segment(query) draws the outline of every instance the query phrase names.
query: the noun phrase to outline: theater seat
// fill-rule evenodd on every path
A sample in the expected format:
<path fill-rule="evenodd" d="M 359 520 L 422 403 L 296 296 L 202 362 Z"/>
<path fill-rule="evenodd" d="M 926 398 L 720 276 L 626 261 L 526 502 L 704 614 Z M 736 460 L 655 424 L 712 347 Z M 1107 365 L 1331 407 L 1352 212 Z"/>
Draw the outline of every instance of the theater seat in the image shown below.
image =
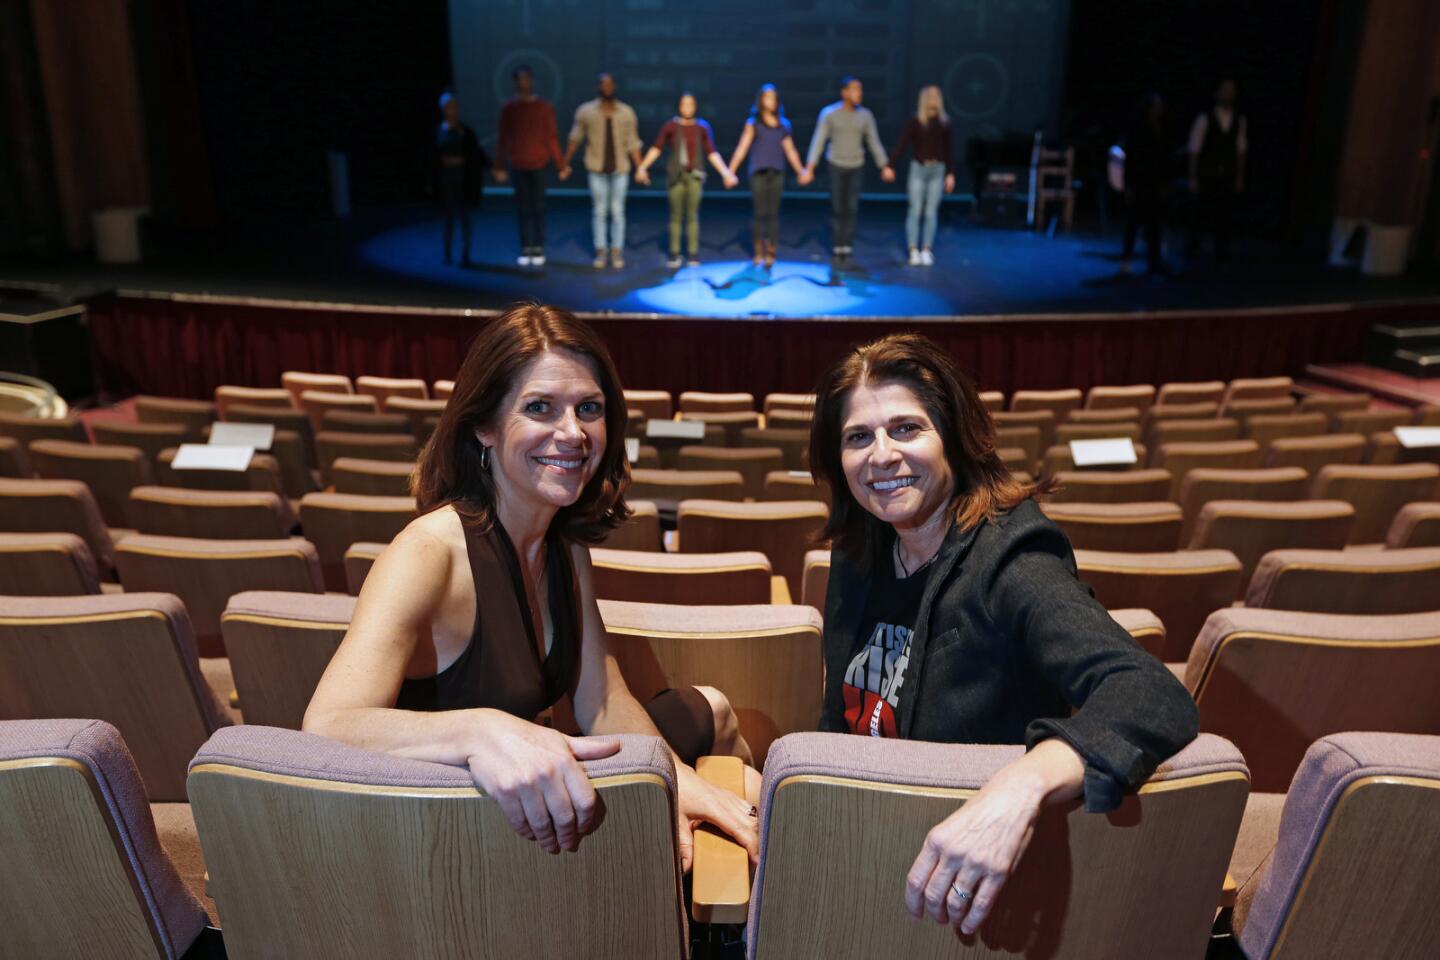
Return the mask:
<path fill-rule="evenodd" d="M 1068 442 L 1051 446 L 1045 452 L 1041 471 L 1044 476 L 1056 476 L 1062 473 L 1079 473 L 1083 474 L 1100 473 L 1135 472 L 1143 470 L 1148 456 L 1147 446 L 1132 441 L 1136 462 L 1132 464 L 1121 463 L 1077 468 L 1074 462 L 1073 451 Z M 1073 439 L 1088 439 L 1083 436 Z M 1164 499 L 1164 493 L 1157 499 Z"/>
<path fill-rule="evenodd" d="M 1440 613 L 1367 616 L 1349 616 L 1228 607 L 1210 616 L 1189 654 L 1183 679 L 1199 706 L 1201 729 L 1232 739 L 1248 759 L 1254 791 L 1284 793 L 1309 743 L 1327 734 L 1356 729 L 1440 733 L 1440 698 L 1434 697 L 1434 678 L 1440 670 Z"/>
<path fill-rule="evenodd" d="M 1244 425 L 1245 436 L 1265 447 L 1271 442 L 1278 439 L 1324 435 L 1328 426 L 1326 417 L 1322 413 L 1292 414 L 1258 415 L 1250 417 Z"/>
<path fill-rule="evenodd" d="M 1242 435 L 1248 435 L 1249 421 L 1258 416 L 1292 415 L 1295 410 L 1295 401 L 1288 397 L 1274 397 L 1231 400 L 1222 405 L 1222 416 L 1240 420 L 1242 427 Z"/>
<path fill-rule="evenodd" d="M 100 594 L 101 590 L 96 564 L 85 542 L 78 536 L 68 533 L 0 533 L 0 595 L 21 596 L 51 596 Z"/>
<path fill-rule="evenodd" d="M 0 436 L 0 478 L 24 479 L 33 477 L 33 470 L 29 463 L 24 444 L 12 437 L 6 436 Z"/>
<path fill-rule="evenodd" d="M 409 429 L 419 445 L 423 445 L 433 430 L 434 422 L 444 411 L 448 401 L 441 399 L 416 399 L 408 397 L 392 396 L 386 399 L 383 406 L 384 414 L 403 414 L 407 419 Z"/>
<path fill-rule="evenodd" d="M 823 669 L 820 611 L 799 605 L 670 605 L 601 600 L 599 604 L 610 647 L 630 688 L 642 704 L 663 690 L 690 685 L 709 685 L 724 691 L 734 709 L 740 732 L 754 752 L 755 767 L 762 767 L 771 742 L 787 733 L 814 729 L 821 711 Z"/>
<path fill-rule="evenodd" d="M 331 464 L 330 470 L 335 492 L 376 496 L 411 496 L 411 478 L 416 466 L 414 461 L 364 459 L 352 457 L 338 457 Z"/>
<path fill-rule="evenodd" d="M 668 390 L 637 390 L 625 389 L 623 393 L 627 408 L 632 413 L 638 411 L 644 419 L 671 419 L 674 413 L 672 396 Z"/>
<path fill-rule="evenodd" d="M 176 850 L 172 831 L 157 831 L 156 815 L 166 821 L 190 818 L 187 804 L 147 804 L 140 772 L 117 728 L 106 722 L 90 719 L 0 721 L 0 860 L 6 864 L 5 890 L 0 900 L 4 955 L 16 957 L 122 957 L 179 960 L 208 924 L 205 908 L 177 869 L 176 858 L 198 859 L 198 843 L 189 851 Z"/>
<path fill-rule="evenodd" d="M 1193 534 L 1193 528 L 1206 503 L 1213 500 L 1276 501 L 1291 501 L 1304 499 L 1307 495 L 1309 475 L 1300 467 L 1250 470 L 1234 470 L 1202 468 L 1189 471 L 1181 488 L 1179 501 L 1185 517 L 1185 525 L 1181 537 L 1181 543 L 1188 543 Z"/>
<path fill-rule="evenodd" d="M 1398 511 L 1387 533 L 1385 544 L 1387 549 L 1395 549 L 1421 547 L 1440 547 L 1440 503 L 1430 502 L 1409 503 Z"/>
<path fill-rule="evenodd" d="M 1142 418 L 1142 425 L 1147 433 L 1157 423 L 1183 419 L 1220 419 L 1220 406 L 1218 401 L 1199 401 L 1197 402 L 1176 402 L 1158 403 L 1148 409 Z"/>
<path fill-rule="evenodd" d="M 323 418 L 325 411 L 335 411 L 377 413 L 379 408 L 375 398 L 325 390 L 306 389 L 299 394 L 297 404 L 309 417 L 313 428 L 317 433 L 323 430 Z"/>
<path fill-rule="evenodd" d="M 269 591 L 248 591 L 231 596 L 220 620 L 235 684 L 249 724 L 299 730 L 307 707 L 320 679 L 348 629 L 357 602 L 351 596 Z"/>
<path fill-rule="evenodd" d="M 985 409 L 990 413 L 1001 412 L 1005 409 L 1005 394 L 1001 391 L 981 391 L 978 395 L 981 402 Z"/>
<path fill-rule="evenodd" d="M 1144 418 L 1144 412 L 1140 406 L 1105 406 L 1097 408 L 1084 408 L 1071 411 L 1065 422 L 1073 424 L 1088 423 L 1140 423 Z"/>
<path fill-rule="evenodd" d="M 686 471 L 717 471 L 734 470 L 741 474 L 743 481 L 743 495 L 749 498 L 760 499 L 763 495 L 766 475 L 772 471 L 780 471 L 783 467 L 783 451 L 777 447 L 715 447 L 702 445 L 680 446 L 676 468 Z"/>
<path fill-rule="evenodd" d="M 1359 434 L 1347 433 L 1306 437 L 1282 438 L 1271 442 L 1264 451 L 1263 464 L 1267 468 L 1298 467 L 1304 469 L 1313 476 L 1324 466 L 1332 464 L 1359 464 L 1363 460 L 1366 447 L 1365 437 Z"/>
<path fill-rule="evenodd" d="M 173 537 L 192 537 L 229 540 L 278 539 L 290 536 L 298 522 L 289 501 L 272 492 L 254 491 L 207 491 L 170 487 L 142 486 L 131 491 L 130 512 L 139 533 Z"/>
<path fill-rule="evenodd" d="M 268 423 L 276 427 L 277 431 L 288 431 L 296 433 L 300 438 L 306 453 L 306 464 L 313 467 L 315 462 L 314 439 L 314 428 L 309 417 L 304 411 L 285 406 L 273 405 L 233 404 L 226 407 L 226 420 L 235 422 L 256 423 Z"/>
<path fill-rule="evenodd" d="M 775 574 L 784 577 L 792 598 L 801 595 L 804 554 L 815 542 L 828 517 L 828 507 L 820 501 L 741 503 L 726 501 L 693 499 L 681 501 L 677 511 L 677 529 L 680 550 L 687 553 L 709 553 L 756 550 L 768 556 Z"/>
<path fill-rule="evenodd" d="M 411 421 L 406 415 L 397 412 L 386 413 L 339 409 L 324 410 L 321 416 L 320 431 L 325 432 L 364 434 L 406 434 L 411 432 Z"/>
<path fill-rule="evenodd" d="M 77 418 L 43 418 L 0 412 L 0 436 L 12 437 L 23 448 L 31 442 L 38 440 L 54 440 L 88 444 L 90 439 L 85 429 L 84 423 Z"/>
<path fill-rule="evenodd" d="M 0 720 L 88 717 L 106 721 L 118 728 L 129 745 L 151 801 L 185 801 L 185 765 L 209 735 L 232 720 L 202 675 L 187 614 L 175 595 L 154 593 L 128 593 L 124 595 L 32 598 L 0 597 Z"/>
<path fill-rule="evenodd" d="M 777 741 L 766 764 L 760 807 L 761 856 L 754 882 L 747 935 L 749 960 L 828 960 L 835 957 L 1063 957 L 1069 960 L 1111 960 L 1118 957 L 1201 957 L 1206 951 L 1216 901 L 1248 793 L 1245 762 L 1232 744 L 1205 734 L 1166 762 L 1114 812 L 1102 816 L 1084 812 L 1078 801 L 1046 809 L 996 908 L 975 939 L 960 940 L 950 927 L 912 920 L 903 901 L 907 874 L 930 829 L 974 796 L 999 769 L 1023 755 L 1023 746 L 942 744 L 803 732 Z"/>
<path fill-rule="evenodd" d="M 724 446 L 740 446 L 741 432 L 745 430 L 762 426 L 760 413 L 753 411 L 718 412 L 685 410 L 682 403 L 681 420 L 703 422 L 709 427 L 719 427 L 723 432 Z"/>
<path fill-rule="evenodd" d="M 1230 381 L 1226 389 L 1222 403 L 1227 404 L 1234 402 L 1258 399 L 1284 398 L 1289 399 L 1294 387 L 1293 378 L 1286 376 L 1276 376 L 1260 378 L 1236 378 Z"/>
<path fill-rule="evenodd" d="M 654 502 L 643 500 L 632 500 L 627 498 L 626 504 L 632 511 L 631 517 L 608 534 L 600 546 L 611 549 L 652 551 L 662 549 L 662 545 L 658 509 Z"/>
<path fill-rule="evenodd" d="M 354 387 L 356 394 L 374 396 L 382 409 L 386 404 L 391 397 L 402 397 L 420 400 L 429 400 L 429 392 L 426 382 L 418 378 L 394 378 L 363 375 L 355 378 Z"/>
<path fill-rule="evenodd" d="M 1368 393 L 1312 393 L 1302 398 L 1298 409 L 1304 413 L 1316 412 L 1324 414 L 1333 424 L 1333 418 L 1338 414 L 1345 411 L 1362 411 L 1368 409 L 1374 398 Z"/>
<path fill-rule="evenodd" d="M 1345 411 L 1337 413 L 1334 419 L 1334 431 L 1340 433 L 1354 433 L 1368 436 L 1376 432 L 1389 431 L 1398 426 L 1409 425 L 1414 417 L 1414 411 L 1406 409 L 1376 410 L 1375 409 Z"/>
<path fill-rule="evenodd" d="M 699 391 L 685 391 L 679 395 L 679 410 L 682 414 L 689 413 L 746 413 L 756 411 L 755 396 L 746 392 L 736 392 L 722 393 Z"/>
<path fill-rule="evenodd" d="M 1182 517 L 1178 504 L 1165 502 L 1109 503 L 1068 503 L 1042 503 L 1042 511 L 1063 530 L 1073 547 L 1078 549 L 1144 552 L 1174 551 L 1178 548 Z"/>
<path fill-rule="evenodd" d="M 674 813 L 675 776 L 669 751 L 658 738 L 622 735 L 619 754 L 583 764 L 604 806 L 604 820 L 574 853 L 555 858 L 513 832 L 496 801 L 481 794 L 467 769 L 375 753 L 295 731 L 245 725 L 216 736 L 197 755 L 189 773 L 192 803 L 230 956 L 278 955 L 338 960 L 356 957 L 591 957 L 602 960 L 686 955 Z M 563 904 L 590 905 L 567 912 L 563 922 L 547 922 L 541 914 Z"/>
<path fill-rule="evenodd" d="M 1344 501 L 1328 500 L 1285 502 L 1214 500 L 1205 504 L 1197 520 L 1186 550 L 1225 549 L 1234 553 L 1243 564 L 1241 590 L 1247 585 L 1261 557 L 1273 550 L 1296 548 L 1338 550 L 1344 547 L 1355 516 L 1354 508 Z"/>
<path fill-rule="evenodd" d="M 324 592 L 316 547 L 301 538 L 262 540 L 217 540 L 137 534 L 126 538 L 117 545 L 117 566 L 121 581 L 131 591 L 165 591 L 176 595 L 185 603 L 201 657 L 225 657 L 219 619 L 231 595 L 252 590 L 273 590 L 315 593 Z"/>
<path fill-rule="evenodd" d="M 220 420 L 230 420 L 230 410 L 235 406 L 272 408 L 279 410 L 295 410 L 295 397 L 285 388 L 260 388 L 232 385 L 220 385 L 215 388 L 214 401 Z"/>
<path fill-rule="evenodd" d="M 358 596 L 371 569 L 388 544 L 378 543 L 357 542 L 351 544 L 345 551 L 343 561 L 348 594 L 352 596 Z"/>
<path fill-rule="evenodd" d="M 284 479 L 277 459 L 269 454 L 254 452 L 246 470 L 238 471 L 215 469 L 176 469 L 171 466 L 178 450 L 166 450 L 161 453 L 157 469 L 157 479 L 160 485 L 202 490 L 255 491 L 271 492 L 281 496 L 285 495 Z"/>
<path fill-rule="evenodd" d="M 1196 382 L 1171 382 L 1162 384 L 1159 388 L 1156 400 L 1156 406 L 1173 405 L 1190 405 L 1202 403 L 1222 403 L 1226 392 L 1226 384 L 1219 380 Z"/>
<path fill-rule="evenodd" d="M 306 537 L 317 549 L 326 590 L 344 592 L 347 587 L 344 563 L 345 552 L 354 543 L 363 542 L 388 544 L 418 515 L 414 497 L 390 497 L 329 493 L 313 493 L 302 499 L 300 507 L 301 524 Z"/>
<path fill-rule="evenodd" d="M 1208 443 L 1234 441 L 1240 439 L 1240 422 L 1232 418 L 1196 418 L 1164 420 L 1152 422 L 1144 435 L 1145 442 L 1157 456 L 1159 446 L 1171 443 Z"/>
<path fill-rule="evenodd" d="M 306 409 L 301 397 L 306 390 L 336 394 L 354 394 L 353 384 L 348 376 L 337 374 L 326 374 L 295 371 L 284 371 L 281 377 L 282 386 L 292 395 L 294 407 L 301 409 Z"/>
<path fill-rule="evenodd" d="M 1322 468 L 1312 481 L 1311 496 L 1317 499 L 1338 499 L 1350 502 L 1356 508 L 1356 519 L 1348 541 L 1353 544 L 1382 543 L 1398 511 L 1407 503 L 1434 500 L 1440 480 L 1440 464 L 1404 464 L 1392 466 L 1359 466 L 1333 465 Z"/>
<path fill-rule="evenodd" d="M 61 532 L 72 533 L 83 540 L 96 562 L 102 579 L 110 579 L 114 568 L 114 541 L 87 486 L 76 480 L 0 479 L 0 531 L 19 533 L 44 533 Z"/>
<path fill-rule="evenodd" d="M 615 550 L 596 547 L 590 550 L 596 599 L 673 604 L 764 604 L 772 601 L 772 576 L 770 562 L 763 553 L 752 551 L 674 554 L 660 551 Z"/>
<path fill-rule="evenodd" d="M 813 476 L 808 471 L 778 470 L 767 473 L 765 479 L 760 499 L 768 501 L 795 501 L 799 500 L 814 501 L 822 500 L 824 495 Z"/>
<path fill-rule="evenodd" d="M 96 445 L 104 445 L 137 448 L 143 452 L 153 468 L 161 452 L 189 441 L 190 433 L 188 427 L 178 424 L 132 422 L 112 419 L 96 419 L 90 424 Z"/>
<path fill-rule="evenodd" d="M 1245 597 L 1246 607 L 1344 614 L 1393 614 L 1435 610 L 1440 596 L 1440 548 L 1423 548 L 1371 551 L 1335 550 L 1277 550 L 1264 555 L 1251 578 Z"/>
<path fill-rule="evenodd" d="M 809 415 L 812 420 L 818 397 L 813 393 L 794 393 L 772 392 L 765 395 L 762 411 L 768 419 L 777 411 L 789 411 Z"/>
<path fill-rule="evenodd" d="M 1093 386 L 1087 393 L 1085 406 L 1086 410 L 1101 410 L 1119 408 L 1136 408 L 1142 414 L 1153 404 L 1156 394 L 1156 388 L 1149 383 L 1127 386 Z"/>
<path fill-rule="evenodd" d="M 1184 480 L 1189 471 L 1196 469 L 1254 469 L 1261 466 L 1262 449 L 1251 439 L 1225 442 L 1167 443 L 1159 447 L 1151 462 L 1154 467 L 1170 470 L 1173 476 L 1171 489 L 1166 500 L 1179 501 Z"/>
<path fill-rule="evenodd" d="M 143 423 L 157 423 L 180 424 L 187 428 L 190 440 L 197 443 L 202 439 L 204 431 L 218 418 L 215 405 L 209 401 L 145 396 L 138 396 L 133 399 L 136 418 Z"/>
<path fill-rule="evenodd" d="M 127 446 L 96 445 L 66 441 L 41 440 L 30 443 L 29 454 L 37 474 L 43 478 L 73 480 L 85 483 L 94 497 L 104 520 L 111 527 L 126 528 L 135 526 L 128 509 L 129 495 L 133 488 L 153 482 L 151 462 L 142 450 Z"/>
<path fill-rule="evenodd" d="M 333 484 L 333 464 L 337 459 L 346 458 L 414 463 L 418 457 L 415 437 L 406 428 L 401 433 L 380 433 L 321 431 L 316 434 L 317 463 L 324 484 Z"/>
<path fill-rule="evenodd" d="M 1055 433 L 1056 444 L 1067 445 L 1074 440 L 1108 439 L 1126 438 L 1137 444 L 1141 439 L 1141 429 L 1138 422 L 1116 422 L 1082 423 L 1068 422 L 1057 425 Z"/>
<path fill-rule="evenodd" d="M 446 379 L 435 379 L 432 384 L 432 395 L 438 399 L 447 399 L 451 397 L 456 383 L 452 380 Z"/>
<path fill-rule="evenodd" d="M 804 559 L 801 594 L 799 599 L 800 603 L 813 607 L 824 612 L 831 561 L 831 551 L 827 549 L 806 551 Z"/>
<path fill-rule="evenodd" d="M 1105 552 L 1076 549 L 1075 556 L 1080 579 L 1093 588 L 1095 598 L 1108 609 L 1141 608 L 1153 611 L 1167 628 L 1163 649 L 1146 648 L 1164 663 L 1183 659 L 1210 612 L 1230 605 L 1240 589 L 1242 568 L 1239 559 L 1228 550 L 1183 551 L 1162 553 Z"/>
<path fill-rule="evenodd" d="M 1275 849 L 1264 868 L 1241 890 L 1233 921 L 1239 944 L 1248 960 L 1284 960 L 1320 957 L 1384 957 L 1388 960 L 1427 960 L 1440 940 L 1440 895 L 1433 881 L 1434 865 L 1440 858 L 1440 737 L 1348 731 L 1321 738 L 1306 753 L 1286 798 Z"/>
<path fill-rule="evenodd" d="M 627 489 L 627 495 L 654 502 L 663 511 L 673 511 L 682 499 L 719 499 L 740 501 L 744 495 L 744 478 L 737 470 L 707 471 L 656 470 L 638 468 L 632 470 L 631 483 Z"/>
<path fill-rule="evenodd" d="M 1055 410 L 1048 408 L 1034 408 L 1012 409 L 1011 411 L 992 414 L 992 419 L 998 429 L 1009 429 L 1025 427 L 1033 427 L 1039 431 L 1039 450 L 1043 451 L 1055 443 L 1055 429 L 1059 419 Z M 1006 446 L 1022 444 L 1005 443 Z M 1078 407 L 1078 400 L 1073 408 Z"/>
<path fill-rule="evenodd" d="M 1164 501 L 1169 497 L 1173 481 L 1171 473 L 1161 468 L 1118 471 L 1059 471 L 1053 474 L 1058 484 L 1050 500 L 1055 503 L 1085 502 L 1090 503 L 1124 503 Z"/>
<path fill-rule="evenodd" d="M 1058 423 L 1064 421 L 1072 411 L 1081 407 L 1083 400 L 1083 394 L 1079 389 L 1067 388 L 1055 390 L 1017 390 L 1010 397 L 1010 413 L 1021 413 L 1035 411 L 1049 411 L 1053 416 L 1053 422 Z"/>
<path fill-rule="evenodd" d="M 740 430 L 739 447 L 773 447 L 781 449 L 785 468 L 789 470 L 809 470 L 808 453 L 810 434 L 809 429 L 748 427 Z"/>

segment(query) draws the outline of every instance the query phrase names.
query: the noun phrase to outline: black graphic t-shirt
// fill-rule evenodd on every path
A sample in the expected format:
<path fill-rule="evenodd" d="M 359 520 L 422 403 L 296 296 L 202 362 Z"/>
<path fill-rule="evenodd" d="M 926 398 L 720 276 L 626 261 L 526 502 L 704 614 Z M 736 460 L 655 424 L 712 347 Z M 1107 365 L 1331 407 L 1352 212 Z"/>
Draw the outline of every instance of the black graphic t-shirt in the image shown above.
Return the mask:
<path fill-rule="evenodd" d="M 931 568 L 927 566 L 910 577 L 896 578 L 892 563 L 884 563 L 876 576 L 862 617 L 859 644 L 846 671 L 843 684 L 845 722 L 851 733 L 892 738 L 898 736 L 895 711 L 910 655 L 910 640 Z"/>

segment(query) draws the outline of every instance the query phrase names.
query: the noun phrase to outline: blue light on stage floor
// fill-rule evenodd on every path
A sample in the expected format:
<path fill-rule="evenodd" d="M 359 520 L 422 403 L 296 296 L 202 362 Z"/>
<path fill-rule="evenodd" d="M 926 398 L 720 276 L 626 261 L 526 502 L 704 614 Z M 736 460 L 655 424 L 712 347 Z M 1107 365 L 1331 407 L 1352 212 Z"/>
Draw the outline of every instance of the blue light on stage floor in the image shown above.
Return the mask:
<path fill-rule="evenodd" d="M 824 314 L 939 314 L 949 312 L 940 298 L 922 289 L 875 282 L 862 270 L 833 270 L 828 264 L 779 261 L 767 272 L 744 260 L 713 263 L 677 271 L 674 276 L 659 284 L 635 290 L 629 298 L 648 310 L 685 314 L 805 316 Z"/>

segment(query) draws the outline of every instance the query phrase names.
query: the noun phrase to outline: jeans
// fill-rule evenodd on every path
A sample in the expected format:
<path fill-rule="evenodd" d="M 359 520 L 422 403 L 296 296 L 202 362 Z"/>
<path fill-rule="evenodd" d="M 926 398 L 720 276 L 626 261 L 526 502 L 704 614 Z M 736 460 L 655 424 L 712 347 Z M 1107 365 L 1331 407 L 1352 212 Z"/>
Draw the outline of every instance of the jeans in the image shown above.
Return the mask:
<path fill-rule="evenodd" d="M 527 255 L 542 252 L 545 240 L 544 202 L 545 198 L 544 170 L 512 170 L 510 176 L 514 186 L 517 222 L 522 253 Z"/>
<path fill-rule="evenodd" d="M 767 242 L 771 248 L 778 246 L 778 216 L 784 184 L 784 172 L 780 170 L 767 169 L 754 172 L 750 178 L 753 208 L 752 231 L 757 257 L 762 253 L 761 242 Z"/>
<path fill-rule="evenodd" d="M 629 175 L 622 173 L 609 174 L 590 172 L 587 177 L 592 198 L 592 227 L 595 247 L 598 252 L 608 249 L 623 249 L 625 237 L 625 203 L 628 189 Z M 610 225 L 607 244 L 607 221 Z"/>
<path fill-rule="evenodd" d="M 922 247 L 929 250 L 933 245 L 938 219 L 938 209 L 943 192 L 946 169 L 944 164 L 939 162 L 924 163 L 912 162 L 908 171 L 907 186 L 909 202 L 906 223 L 907 246 L 911 248 Z"/>
<path fill-rule="evenodd" d="M 672 257 L 679 257 L 681 249 L 682 225 L 688 236 L 687 250 L 691 257 L 697 256 L 699 249 L 699 223 L 698 212 L 703 191 L 702 182 L 699 178 L 686 174 L 668 187 L 669 210 L 669 251 Z"/>
<path fill-rule="evenodd" d="M 470 252 L 471 225 L 468 205 L 465 198 L 463 166 L 443 169 L 440 176 L 440 197 L 444 213 L 444 257 L 448 262 L 452 256 L 452 233 L 457 220 L 460 228 L 462 248 L 462 258 L 468 261 Z"/>
<path fill-rule="evenodd" d="M 864 171 L 864 167 L 846 168 L 837 166 L 832 163 L 829 167 L 829 182 L 832 212 L 832 248 L 849 252 L 853 245 L 861 189 Z"/>

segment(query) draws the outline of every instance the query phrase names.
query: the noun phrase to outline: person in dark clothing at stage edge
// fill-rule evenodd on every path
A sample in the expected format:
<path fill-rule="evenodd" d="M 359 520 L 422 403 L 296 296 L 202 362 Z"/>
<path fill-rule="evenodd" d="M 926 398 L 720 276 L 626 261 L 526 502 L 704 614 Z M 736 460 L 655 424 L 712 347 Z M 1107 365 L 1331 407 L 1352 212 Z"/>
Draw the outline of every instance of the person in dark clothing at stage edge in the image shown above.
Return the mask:
<path fill-rule="evenodd" d="M 461 260 L 466 267 L 470 265 L 471 225 L 469 207 L 479 203 L 483 188 L 483 172 L 492 163 L 479 144 L 473 130 L 460 120 L 458 98 L 448 91 L 441 95 L 439 102 L 442 119 L 436 131 L 432 145 L 432 170 L 434 177 L 434 191 L 444 211 L 444 263 L 452 263 L 452 231 L 458 220 L 461 234 Z"/>
<path fill-rule="evenodd" d="M 1222 264 L 1228 262 L 1235 197 L 1244 191 L 1247 144 L 1247 119 L 1236 110 L 1237 86 L 1233 79 L 1225 78 L 1217 86 L 1214 104 L 1211 109 L 1197 116 L 1191 128 L 1188 147 L 1189 161 L 1189 191 L 1196 199 L 1187 246 L 1187 256 L 1193 258 L 1198 255 L 1202 228 L 1213 234 L 1216 260 Z"/>
<path fill-rule="evenodd" d="M 864 170 L 865 152 L 868 148 L 885 182 L 894 182 L 895 175 L 878 134 L 874 115 L 862 106 L 863 90 L 861 81 L 853 76 L 847 76 L 841 81 L 840 100 L 825 107 L 820 113 L 807 155 L 806 180 L 812 179 L 822 152 L 827 160 L 832 213 L 832 248 L 834 259 L 842 265 L 851 258 Z"/>
<path fill-rule="evenodd" d="M 1152 275 L 1168 274 L 1162 256 L 1163 219 L 1170 192 L 1174 153 L 1166 123 L 1165 99 L 1159 92 L 1149 92 L 1138 106 L 1125 139 L 1124 195 L 1126 202 L 1126 223 L 1121 268 L 1121 273 L 1129 273 L 1138 234 L 1143 230 L 1147 251 L 1147 270 Z"/>
<path fill-rule="evenodd" d="M 544 203 L 545 193 L 544 170 L 549 163 L 554 163 L 563 180 L 570 173 L 563 160 L 558 142 L 556 117 L 551 104 L 533 93 L 533 71 L 528 65 L 519 65 L 511 72 L 516 96 L 504 104 L 499 115 L 498 130 L 497 163 L 494 175 L 497 183 L 512 182 L 514 189 L 516 213 L 521 252 L 516 262 L 523 267 L 544 265 L 545 223 Z"/>

